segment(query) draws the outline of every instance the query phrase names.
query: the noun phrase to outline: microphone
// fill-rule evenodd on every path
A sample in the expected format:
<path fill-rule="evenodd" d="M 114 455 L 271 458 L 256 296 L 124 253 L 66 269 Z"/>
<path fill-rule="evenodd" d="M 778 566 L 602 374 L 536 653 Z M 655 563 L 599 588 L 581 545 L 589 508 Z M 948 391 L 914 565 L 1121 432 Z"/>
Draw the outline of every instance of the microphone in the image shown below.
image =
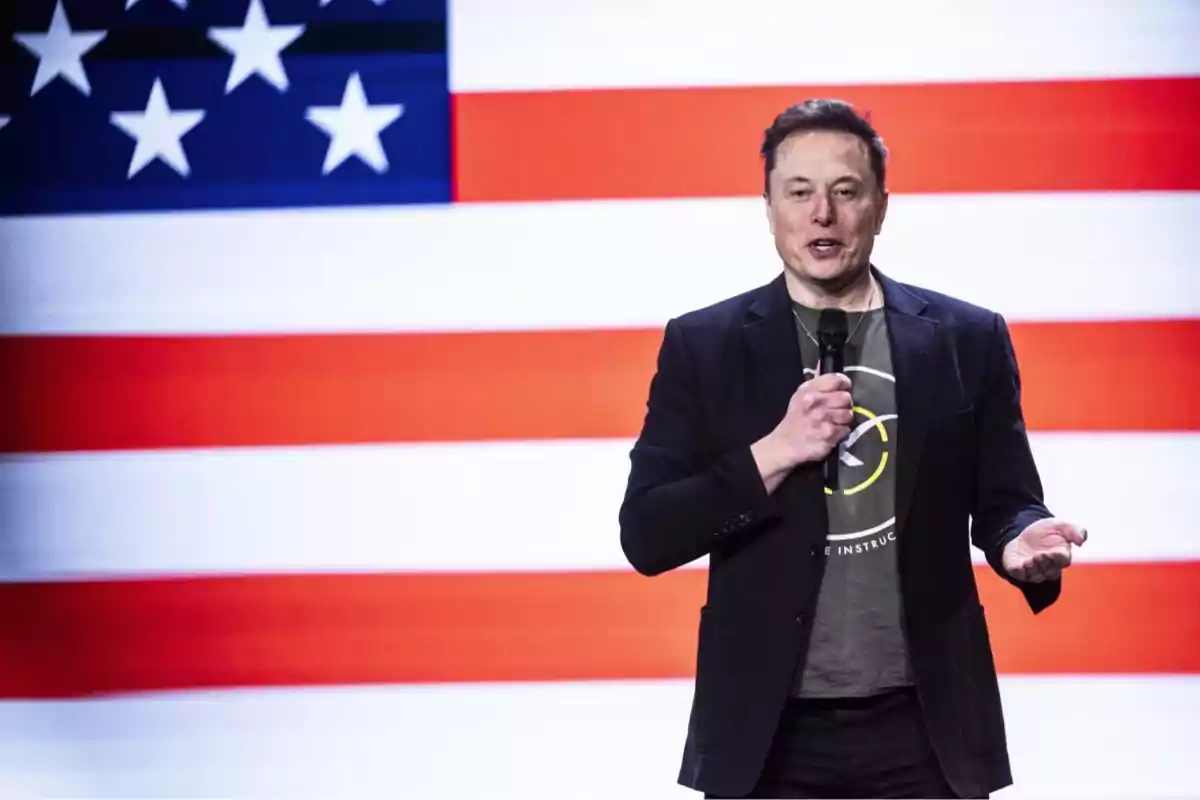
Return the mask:
<path fill-rule="evenodd" d="M 817 335 L 819 346 L 820 374 L 836 373 L 844 370 L 844 350 L 848 337 L 847 313 L 842 309 L 828 308 L 821 311 L 819 317 Z M 839 446 L 835 446 L 826 459 L 824 466 L 825 485 L 831 490 L 836 490 L 838 485 Z"/>

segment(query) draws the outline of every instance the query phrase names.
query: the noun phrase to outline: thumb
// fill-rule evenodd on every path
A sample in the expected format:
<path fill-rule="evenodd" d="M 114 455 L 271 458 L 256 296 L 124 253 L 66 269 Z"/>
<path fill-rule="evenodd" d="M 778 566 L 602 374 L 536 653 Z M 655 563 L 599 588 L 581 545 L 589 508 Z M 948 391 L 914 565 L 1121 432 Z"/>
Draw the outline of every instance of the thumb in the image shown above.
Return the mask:
<path fill-rule="evenodd" d="M 1086 542 L 1088 534 L 1086 528 L 1065 522 L 1060 522 L 1056 530 L 1069 542 L 1075 545 L 1080 546 Z"/>

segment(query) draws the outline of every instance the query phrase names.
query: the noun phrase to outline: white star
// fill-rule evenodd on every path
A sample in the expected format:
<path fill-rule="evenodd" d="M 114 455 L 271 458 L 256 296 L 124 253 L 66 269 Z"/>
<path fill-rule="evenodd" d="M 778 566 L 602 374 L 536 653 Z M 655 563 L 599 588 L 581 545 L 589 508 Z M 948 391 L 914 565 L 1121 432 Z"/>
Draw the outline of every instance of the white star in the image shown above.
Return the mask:
<path fill-rule="evenodd" d="M 111 123 L 137 140 L 127 177 L 132 177 L 155 158 L 159 158 L 182 176 L 188 176 L 190 168 L 180 139 L 205 117 L 204 110 L 171 111 L 160 79 L 156 78 L 144 112 L 113 112 L 110 116 Z"/>
<path fill-rule="evenodd" d="M 40 59 L 31 91 L 31 97 L 57 76 L 61 76 L 85 95 L 90 95 L 90 85 L 82 63 L 82 57 L 106 37 L 106 31 L 72 32 L 62 1 L 58 0 L 49 29 L 44 33 L 14 34 L 13 38 Z"/>
<path fill-rule="evenodd" d="M 324 7 L 329 5 L 333 0 L 320 0 L 319 7 Z M 388 0 L 370 0 L 377 6 L 382 6 Z"/>
<path fill-rule="evenodd" d="M 10 117 L 5 115 L 0 115 L 0 129 L 4 128 L 10 121 Z"/>
<path fill-rule="evenodd" d="M 251 0 L 242 28 L 209 28 L 208 37 L 234 56 L 225 89 L 226 95 L 252 75 L 256 73 L 282 93 L 288 88 L 289 84 L 279 53 L 305 32 L 305 25 L 271 27 L 266 15 L 261 0 Z"/>
<path fill-rule="evenodd" d="M 323 174 L 328 174 L 353 154 L 378 173 L 384 172 L 388 167 L 388 161 L 379 138 L 379 134 L 403 114 L 403 104 L 372 106 L 368 104 L 359 74 L 355 72 L 348 78 L 340 107 L 309 107 L 305 118 L 331 137 L 323 168 Z"/>
<path fill-rule="evenodd" d="M 170 0 L 177 8 L 183 9 L 187 7 L 187 0 Z M 126 4 L 125 6 L 126 10 L 137 4 L 141 0 L 126 0 Z"/>

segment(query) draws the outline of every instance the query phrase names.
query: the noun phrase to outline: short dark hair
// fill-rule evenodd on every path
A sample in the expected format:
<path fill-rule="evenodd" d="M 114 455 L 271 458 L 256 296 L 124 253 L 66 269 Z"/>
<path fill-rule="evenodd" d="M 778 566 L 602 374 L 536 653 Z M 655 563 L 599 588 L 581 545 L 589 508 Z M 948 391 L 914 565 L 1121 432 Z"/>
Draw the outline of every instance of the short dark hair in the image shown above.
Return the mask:
<path fill-rule="evenodd" d="M 868 116 L 860 115 L 853 106 L 842 100 L 826 98 L 813 98 L 791 106 L 780 113 L 766 130 L 760 152 L 764 159 L 764 193 L 769 195 L 769 176 L 775 166 L 777 149 L 782 142 L 793 134 L 816 130 L 839 131 L 851 134 L 859 138 L 868 148 L 871 169 L 881 191 L 886 191 L 886 172 L 887 150 L 882 138 L 870 123 Z"/>

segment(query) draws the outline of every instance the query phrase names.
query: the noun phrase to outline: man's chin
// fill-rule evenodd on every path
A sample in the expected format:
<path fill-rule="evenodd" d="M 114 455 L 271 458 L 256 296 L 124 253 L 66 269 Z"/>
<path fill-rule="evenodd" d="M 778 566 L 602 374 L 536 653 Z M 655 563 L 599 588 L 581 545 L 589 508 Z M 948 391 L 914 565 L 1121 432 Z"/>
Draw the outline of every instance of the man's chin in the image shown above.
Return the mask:
<path fill-rule="evenodd" d="M 860 276 L 863 268 L 851 263 L 829 260 L 822 260 L 813 262 L 803 261 L 797 266 L 791 267 L 791 271 L 803 280 L 817 286 L 823 290 L 836 291 L 854 283 Z"/>

